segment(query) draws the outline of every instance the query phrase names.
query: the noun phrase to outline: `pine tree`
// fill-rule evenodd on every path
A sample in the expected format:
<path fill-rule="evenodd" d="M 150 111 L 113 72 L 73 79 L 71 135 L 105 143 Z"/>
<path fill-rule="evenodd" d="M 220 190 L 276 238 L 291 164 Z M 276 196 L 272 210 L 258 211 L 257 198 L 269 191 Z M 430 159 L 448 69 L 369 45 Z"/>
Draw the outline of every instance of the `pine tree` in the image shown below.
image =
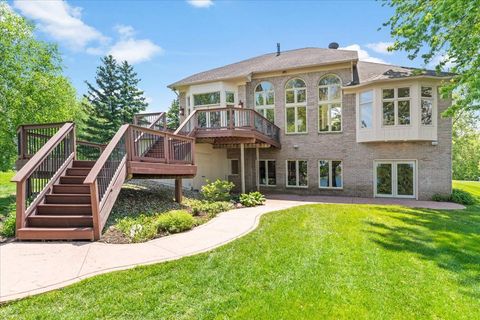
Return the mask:
<path fill-rule="evenodd" d="M 138 89 L 138 84 L 140 81 L 132 66 L 125 60 L 118 68 L 119 74 L 120 89 L 119 93 L 120 101 L 120 107 L 122 111 L 122 119 L 124 123 L 132 123 L 134 114 L 138 113 L 145 110 L 148 105 L 145 101 L 144 92 Z"/>
<path fill-rule="evenodd" d="M 95 86 L 86 81 L 88 88 L 88 93 L 84 96 L 89 102 L 85 104 L 89 111 L 89 117 L 86 123 L 84 138 L 94 142 L 104 143 L 108 143 L 123 123 L 132 123 L 134 114 L 145 110 L 147 106 L 143 92 L 136 87 L 140 81 L 134 71 L 132 66 L 125 61 L 118 65 L 117 61 L 110 55 L 101 59 L 102 65 L 97 68 Z"/>
<path fill-rule="evenodd" d="M 179 115 L 180 109 L 179 102 L 178 98 L 173 100 L 171 105 L 168 111 L 167 112 L 167 128 L 174 130 L 178 128 L 180 124 L 180 120 Z"/>
<path fill-rule="evenodd" d="M 121 108 L 120 97 L 119 93 L 120 89 L 119 72 L 116 60 L 110 55 L 101 59 L 102 65 L 97 67 L 96 78 L 95 80 L 97 87 L 86 81 L 88 88 L 88 92 L 85 96 L 89 103 L 89 116 L 85 130 L 85 138 L 92 142 L 107 143 L 114 135 L 123 122 L 123 116 Z"/>

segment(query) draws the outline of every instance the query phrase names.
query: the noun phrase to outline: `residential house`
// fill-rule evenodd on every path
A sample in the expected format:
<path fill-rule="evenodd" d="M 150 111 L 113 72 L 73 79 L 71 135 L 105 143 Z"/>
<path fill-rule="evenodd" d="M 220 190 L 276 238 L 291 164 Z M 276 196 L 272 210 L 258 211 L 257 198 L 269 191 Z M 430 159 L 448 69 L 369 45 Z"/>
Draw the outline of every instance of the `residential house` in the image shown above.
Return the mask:
<path fill-rule="evenodd" d="M 449 194 L 451 190 L 451 163 L 452 127 L 451 120 L 440 115 L 450 105 L 452 100 L 440 98 L 439 88 L 450 74 L 370 62 L 360 61 L 356 51 L 340 50 L 335 42 L 327 48 L 308 48 L 270 53 L 189 76 L 168 86 L 179 94 L 182 122 L 177 133 L 195 137 L 197 174 L 195 178 L 184 181 L 184 186 L 198 190 L 206 180 L 227 179 L 234 182 L 239 191 L 259 190 L 266 193 L 287 193 L 368 197 L 388 197 L 430 199 L 434 193 Z"/>

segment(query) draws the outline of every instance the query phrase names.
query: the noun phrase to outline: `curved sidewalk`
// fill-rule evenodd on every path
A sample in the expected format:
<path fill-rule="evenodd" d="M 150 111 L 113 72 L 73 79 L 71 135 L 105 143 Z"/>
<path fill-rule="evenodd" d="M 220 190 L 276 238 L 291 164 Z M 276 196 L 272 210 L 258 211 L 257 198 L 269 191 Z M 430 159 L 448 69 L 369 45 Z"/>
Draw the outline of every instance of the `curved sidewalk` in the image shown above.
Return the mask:
<path fill-rule="evenodd" d="M 187 232 L 173 235 L 138 244 L 108 244 L 97 242 L 12 242 L 0 246 L 0 302 L 16 299 L 60 288 L 98 274 L 130 268 L 137 266 L 173 260 L 207 251 L 232 241 L 254 230 L 258 224 L 260 216 L 265 213 L 310 203 L 368 203 L 379 204 L 375 199 L 324 197 L 305 197 L 294 199 L 290 196 L 284 195 L 269 199 L 264 206 L 238 209 L 223 213 L 207 223 Z M 396 201 L 382 201 L 381 204 L 392 204 L 437 209 L 460 209 L 464 206 L 426 201 Z"/>

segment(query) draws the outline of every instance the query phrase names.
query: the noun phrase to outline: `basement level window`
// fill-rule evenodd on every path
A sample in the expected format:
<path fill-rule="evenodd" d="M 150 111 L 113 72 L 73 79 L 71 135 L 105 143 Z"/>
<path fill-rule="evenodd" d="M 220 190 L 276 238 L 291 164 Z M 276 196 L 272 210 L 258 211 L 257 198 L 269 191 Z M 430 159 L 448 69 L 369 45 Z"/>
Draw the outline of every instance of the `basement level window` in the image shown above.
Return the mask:
<path fill-rule="evenodd" d="M 238 175 L 239 173 L 239 160 L 237 159 L 230 159 L 230 175 Z"/>

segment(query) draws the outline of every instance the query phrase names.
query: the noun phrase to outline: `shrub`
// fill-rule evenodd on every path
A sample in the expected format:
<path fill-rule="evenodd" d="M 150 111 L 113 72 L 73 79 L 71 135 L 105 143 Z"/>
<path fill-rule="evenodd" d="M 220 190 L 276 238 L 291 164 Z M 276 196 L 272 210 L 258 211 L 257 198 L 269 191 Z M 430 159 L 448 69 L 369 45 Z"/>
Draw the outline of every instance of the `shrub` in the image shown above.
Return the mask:
<path fill-rule="evenodd" d="M 230 201 L 230 192 L 234 187 L 234 183 L 224 180 L 217 179 L 216 181 L 212 182 L 207 181 L 206 185 L 202 186 L 201 193 L 205 200 L 212 202 L 215 201 Z"/>
<path fill-rule="evenodd" d="M 259 205 L 261 205 L 265 202 L 265 198 L 264 195 L 257 191 L 253 192 L 251 192 L 247 194 L 241 194 L 239 199 L 241 204 L 246 207 L 251 207 Z"/>
<path fill-rule="evenodd" d="M 176 233 L 188 230 L 192 228 L 195 224 L 195 218 L 185 210 L 173 210 L 163 214 L 157 216 L 155 222 L 157 230 L 170 233 Z"/>
<path fill-rule="evenodd" d="M 15 236 L 16 220 L 16 215 L 15 211 L 13 211 L 8 214 L 3 223 L 3 226 L 1 226 L 0 231 L 0 235 L 4 236 L 5 237 L 11 237 Z"/>
<path fill-rule="evenodd" d="M 231 210 L 235 207 L 232 203 L 224 201 L 213 202 L 209 202 L 204 200 L 199 200 L 191 199 L 184 202 L 190 208 L 193 215 L 197 215 L 206 214 L 210 218 L 215 217 L 218 213 Z"/>
<path fill-rule="evenodd" d="M 157 234 L 157 228 L 154 222 L 156 217 L 152 216 L 141 215 L 136 217 L 126 217 L 118 220 L 116 227 L 133 242 L 140 242 L 148 240 L 154 238 Z"/>
<path fill-rule="evenodd" d="M 458 189 L 454 189 L 452 190 L 451 201 L 453 202 L 465 205 L 472 205 L 476 202 L 475 201 L 474 197 L 469 193 L 463 190 Z"/>
<path fill-rule="evenodd" d="M 446 195 L 436 194 L 432 196 L 432 200 L 436 201 L 445 202 L 451 202 L 458 203 L 464 205 L 471 205 L 475 204 L 475 200 L 473 196 L 469 193 L 463 190 L 457 189 L 453 189 L 451 195 Z"/>

